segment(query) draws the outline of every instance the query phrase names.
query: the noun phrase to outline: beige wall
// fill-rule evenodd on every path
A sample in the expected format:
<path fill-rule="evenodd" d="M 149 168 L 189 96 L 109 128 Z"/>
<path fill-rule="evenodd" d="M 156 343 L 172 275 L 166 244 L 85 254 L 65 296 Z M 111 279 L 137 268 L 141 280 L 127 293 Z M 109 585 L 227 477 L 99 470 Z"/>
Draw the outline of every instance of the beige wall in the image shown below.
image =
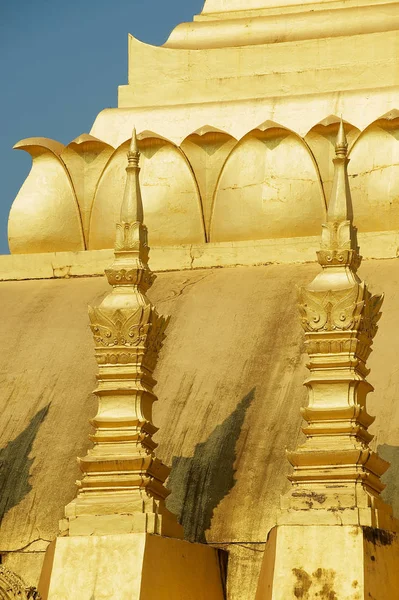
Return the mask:
<path fill-rule="evenodd" d="M 311 281 L 319 268 L 316 264 L 200 270 L 159 274 L 150 295 L 160 310 L 172 316 L 156 377 L 159 382 L 156 389 L 160 400 L 154 409 L 160 457 L 172 466 L 170 508 L 181 515 L 188 538 L 219 543 L 230 550 L 229 600 L 253 599 L 266 534 L 274 522 L 280 494 L 287 489 L 289 466 L 283 451 L 297 445 L 301 420 L 299 410 L 306 398 L 302 383 L 306 374 L 300 325 L 295 302 L 295 286 Z M 86 305 L 106 292 L 106 283 L 102 277 L 64 280 L 1 282 L 0 293 L 5 319 L 0 343 L 2 359 L 0 397 L 3 427 L 1 432 L 2 476 L 0 551 L 9 552 L 3 561 L 34 584 L 47 541 L 54 538 L 64 505 L 73 498 L 78 470 L 74 457 L 85 453 L 89 428 L 88 419 L 96 412 L 92 395 L 96 369 Z M 399 517 L 399 489 L 396 484 L 399 470 L 399 414 L 396 401 L 399 392 L 398 355 L 398 315 L 399 263 L 395 260 L 365 261 L 360 272 L 376 291 L 385 291 L 383 313 L 370 362 L 370 381 L 377 390 L 370 398 L 370 413 L 378 416 L 372 430 L 376 436 L 374 444 L 393 465 L 385 477 L 388 486 L 385 493 Z"/>

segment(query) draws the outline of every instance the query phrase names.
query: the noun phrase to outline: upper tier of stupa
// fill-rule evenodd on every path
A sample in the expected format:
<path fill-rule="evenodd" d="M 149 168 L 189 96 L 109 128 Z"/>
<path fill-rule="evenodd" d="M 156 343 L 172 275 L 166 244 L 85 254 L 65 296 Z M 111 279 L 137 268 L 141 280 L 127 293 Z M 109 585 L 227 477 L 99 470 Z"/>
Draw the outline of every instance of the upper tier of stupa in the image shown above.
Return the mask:
<path fill-rule="evenodd" d="M 399 0 L 325 0 L 309 3 L 291 0 L 206 0 L 203 10 L 191 23 L 178 24 L 163 47 L 150 46 L 129 35 L 128 84 L 119 86 L 118 108 L 104 109 L 97 117 L 89 135 L 81 135 L 67 146 L 40 137 L 23 140 L 16 145 L 33 156 L 33 168 L 12 206 L 9 224 L 10 249 L 14 253 L 111 248 L 123 185 L 124 159 L 132 128 L 136 126 L 143 160 L 141 178 L 144 208 L 153 246 L 163 246 L 290 238 L 293 246 L 295 238 L 318 235 L 331 188 L 334 143 L 341 114 L 349 142 L 349 166 L 356 224 L 361 232 L 384 232 L 394 230 L 399 218 Z"/>
<path fill-rule="evenodd" d="M 206 0 L 203 10 L 200 15 L 195 16 L 193 23 L 183 23 L 174 29 L 165 46 L 171 48 L 190 48 L 194 49 L 252 45 L 268 43 L 280 43 L 289 41 L 374 33 L 396 29 L 398 25 L 399 13 L 396 0 L 319 0 L 319 2 L 303 2 L 299 0 L 232 0 Z"/>

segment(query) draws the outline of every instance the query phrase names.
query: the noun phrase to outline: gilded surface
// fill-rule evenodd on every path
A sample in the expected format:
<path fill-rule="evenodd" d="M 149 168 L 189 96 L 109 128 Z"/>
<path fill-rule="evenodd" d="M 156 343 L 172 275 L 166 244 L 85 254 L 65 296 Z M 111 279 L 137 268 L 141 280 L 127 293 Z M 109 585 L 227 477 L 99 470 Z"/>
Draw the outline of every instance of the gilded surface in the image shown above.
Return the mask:
<path fill-rule="evenodd" d="M 332 158 L 340 113 L 345 115 L 351 162 L 349 170 L 357 226 L 361 232 L 382 232 L 394 229 L 393 224 L 399 220 L 399 160 L 398 129 L 399 60 L 397 50 L 399 26 L 398 0 L 338 0 L 313 3 L 293 2 L 253 0 L 243 8 L 240 2 L 212 0 L 191 23 L 184 23 L 175 28 L 165 46 L 156 48 L 129 37 L 129 84 L 120 86 L 118 107 L 100 112 L 89 135 L 84 133 L 66 146 L 44 138 L 24 139 L 15 146 L 32 154 L 32 169 L 13 204 L 9 221 L 9 243 L 12 254 L 112 248 L 123 189 L 125 156 L 133 123 L 138 127 L 142 157 L 141 183 L 147 225 L 151 233 L 151 246 L 163 246 L 268 239 L 317 235 L 323 221 L 333 179 Z M 154 83 L 162 81 L 162 95 Z"/>
<path fill-rule="evenodd" d="M 143 201 L 152 244 L 158 244 L 163 269 L 266 263 L 309 260 L 316 239 L 302 237 L 318 234 L 333 183 L 332 157 L 340 113 L 345 114 L 351 161 L 349 168 L 356 224 L 365 236 L 367 257 L 395 256 L 399 242 L 392 232 L 386 256 L 380 250 L 398 219 L 398 107 L 397 2 L 319 2 L 306 14 L 296 0 L 288 9 L 278 0 L 271 6 L 252 0 L 247 15 L 235 12 L 236 2 L 207 1 L 199 23 L 224 17 L 251 17 L 237 22 L 176 30 L 165 48 L 152 47 L 129 38 L 129 82 L 119 90 L 119 107 L 100 112 L 91 132 L 95 140 L 80 136 L 69 148 L 42 138 L 22 141 L 19 146 L 32 154 L 33 167 L 13 206 L 8 227 L 12 253 L 72 251 L 61 259 L 53 253 L 45 264 L 41 256 L 20 256 L 28 265 L 17 278 L 31 277 L 33 266 L 47 278 L 99 273 L 82 267 L 75 250 L 111 248 L 123 190 L 125 158 L 133 122 L 140 128 Z M 298 438 L 301 397 L 296 391 L 302 378 L 301 342 L 291 293 L 293 281 L 301 286 L 315 274 L 313 265 L 264 266 L 162 274 L 151 292 L 175 318 L 158 371 L 164 402 L 157 409 L 159 453 L 172 467 L 170 506 L 179 514 L 190 537 L 231 546 L 228 599 L 253 598 L 266 533 L 273 524 L 280 494 L 285 490 L 286 465 L 282 449 Z M 18 454 L 23 467 L 17 487 L 11 485 L 5 468 L 4 518 L 0 537 L 8 560 L 29 565 L 29 552 L 14 551 L 55 537 L 59 508 L 70 500 L 75 475 L 73 457 L 86 451 L 84 416 L 92 417 L 87 377 L 92 368 L 82 306 L 103 292 L 103 283 L 93 278 L 85 280 L 2 282 L 4 309 L 11 321 L 4 323 L 4 458 Z M 316 329 L 306 329 L 308 351 L 318 362 L 311 372 L 322 374 L 325 363 L 352 378 L 339 418 L 342 436 L 332 435 L 327 410 L 309 412 L 309 427 L 321 426 L 313 441 L 333 439 L 336 447 L 351 438 L 359 458 L 359 476 L 374 470 L 378 474 L 362 485 L 368 501 L 372 488 L 381 489 L 378 473 L 384 466 L 369 453 L 371 419 L 364 408 L 366 360 L 381 304 L 356 279 L 349 288 L 307 289 L 301 301 L 304 324 L 313 320 Z M 382 455 L 396 466 L 384 475 L 386 498 L 399 507 L 394 474 L 397 470 L 397 339 L 397 261 L 367 261 L 362 270 L 388 293 L 372 371 L 382 396 L 372 406 L 378 418 L 372 447 L 379 443 Z M 111 345 L 98 344 L 97 361 L 106 368 L 135 361 L 136 347 L 112 345 L 112 340 L 135 340 L 143 334 L 127 328 L 123 305 L 115 311 L 117 323 L 93 333 Z M 320 265 L 356 270 L 359 256 L 349 243 L 332 248 L 329 244 L 319 252 Z M 137 269 L 125 265 L 109 272 L 113 284 L 137 279 Z M 315 405 L 337 402 L 322 392 L 323 382 L 309 381 Z M 203 243 L 222 239 L 212 262 L 203 257 Z M 321 496 L 314 492 L 292 500 L 306 507 L 316 506 Z M 253 239 L 277 241 L 272 251 L 264 253 L 262 244 L 246 243 Z M 184 258 L 179 263 L 163 247 L 179 252 L 186 243 Z M 334 354 L 346 355 L 346 364 L 337 366 L 330 361 Z M 63 348 L 54 343 L 53 327 L 63 333 Z M 346 224 L 338 225 L 336 233 L 345 237 Z M 183 44 L 202 44 L 195 53 Z M 57 448 L 48 452 L 58 429 Z M 65 370 L 65 361 L 75 365 L 73 373 Z M 142 436 L 149 450 L 151 434 Z M 333 523 L 342 513 L 330 511 Z M 262 498 L 263 511 L 252 498 Z M 162 96 L 153 81 L 162 82 Z M 94 158 L 93 169 L 82 167 Z M 316 592 L 325 590 L 319 580 Z"/>
<path fill-rule="evenodd" d="M 366 365 L 381 314 L 382 295 L 373 296 L 356 274 L 361 258 L 358 252 L 356 230 L 353 225 L 353 211 L 348 176 L 347 142 L 342 120 L 337 138 L 334 177 L 326 222 L 323 228 L 321 247 L 318 258 L 323 270 L 308 287 L 300 288 L 298 294 L 301 322 L 305 332 L 305 346 L 310 359 L 308 366 L 310 373 L 305 383 L 309 394 L 309 405 L 301 411 L 308 424 L 303 430 L 307 439 L 297 450 L 288 452 L 289 461 L 294 467 L 294 473 L 289 478 L 293 485 L 288 495 L 282 498 L 282 505 L 295 521 L 295 514 L 317 508 L 327 515 L 326 510 L 369 509 L 369 516 L 356 514 L 354 522 L 391 529 L 397 527 L 391 518 L 392 508 L 381 501 L 380 494 L 384 487 L 380 479 L 390 465 L 369 448 L 369 444 L 373 437 L 367 429 L 374 420 L 366 410 L 366 396 L 373 389 L 366 379 L 369 372 Z"/>
<path fill-rule="evenodd" d="M 155 135 L 144 131 L 139 140 L 143 166 L 141 180 L 144 207 L 152 245 L 162 246 L 269 239 L 295 238 L 318 235 L 325 214 L 326 198 L 331 194 L 332 170 L 324 161 L 333 148 L 333 139 L 338 127 L 338 119 L 332 116 L 327 125 L 314 124 L 304 137 L 285 126 L 269 123 L 244 132 L 238 139 L 232 134 L 206 130 L 190 134 L 178 143 L 170 139 L 159 140 Z M 14 202 L 9 218 L 9 240 L 11 253 L 24 253 L 111 248 L 114 242 L 114 225 L 118 218 L 124 183 L 124 158 L 130 140 L 124 141 L 114 149 L 99 140 L 48 149 L 54 142 L 40 137 L 19 142 L 16 147 L 29 152 L 33 159 L 32 170 Z M 349 173 L 352 187 L 353 205 L 360 231 L 391 231 L 394 219 L 399 217 L 397 174 L 399 161 L 397 137 L 399 120 L 394 114 L 371 123 L 362 133 L 347 122 L 351 149 L 351 165 Z M 65 154 L 70 146 L 80 162 L 64 162 Z M 78 169 L 77 165 L 96 162 L 96 169 Z"/>
<path fill-rule="evenodd" d="M 152 421 L 152 404 L 157 399 L 153 391 L 155 381 L 152 376 L 165 335 L 168 318 L 160 316 L 145 294 L 155 278 L 148 266 L 147 230 L 143 222 L 143 211 L 139 181 L 139 155 L 135 130 L 128 154 L 127 176 L 119 223 L 116 227 L 115 261 L 105 273 L 113 289 L 98 306 L 89 306 L 89 316 L 96 349 L 96 359 L 99 367 L 98 386 L 95 392 L 99 399 L 98 413 L 92 421 L 95 431 L 90 437 L 95 445 L 79 463 L 84 477 L 78 483 L 79 489 L 77 498 L 66 507 L 66 520 L 61 523 L 62 532 L 72 535 L 143 532 L 158 533 L 174 537 L 183 534 L 176 519 L 165 507 L 165 499 L 169 493 L 163 485 L 170 471 L 154 454 L 157 445 L 151 437 L 157 430 Z"/>

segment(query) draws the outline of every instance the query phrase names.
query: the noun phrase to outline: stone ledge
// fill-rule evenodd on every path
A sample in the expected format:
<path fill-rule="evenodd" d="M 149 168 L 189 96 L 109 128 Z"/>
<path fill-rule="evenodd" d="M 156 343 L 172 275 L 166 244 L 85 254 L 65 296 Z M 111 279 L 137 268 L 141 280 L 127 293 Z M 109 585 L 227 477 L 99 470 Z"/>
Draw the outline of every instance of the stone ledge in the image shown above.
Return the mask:
<path fill-rule="evenodd" d="M 286 264 L 312 262 L 316 260 L 316 252 L 319 247 L 319 236 L 247 241 L 225 242 L 175 246 L 153 247 L 150 254 L 150 267 L 156 272 L 239 266 L 249 266 L 271 264 Z M 35 279 L 60 279 L 74 277 L 102 276 L 106 267 L 110 265 L 113 259 L 113 249 L 72 252 L 0 255 L 0 281 Z M 359 242 L 362 256 L 367 259 L 397 258 L 399 243 L 399 231 L 359 233 Z"/>

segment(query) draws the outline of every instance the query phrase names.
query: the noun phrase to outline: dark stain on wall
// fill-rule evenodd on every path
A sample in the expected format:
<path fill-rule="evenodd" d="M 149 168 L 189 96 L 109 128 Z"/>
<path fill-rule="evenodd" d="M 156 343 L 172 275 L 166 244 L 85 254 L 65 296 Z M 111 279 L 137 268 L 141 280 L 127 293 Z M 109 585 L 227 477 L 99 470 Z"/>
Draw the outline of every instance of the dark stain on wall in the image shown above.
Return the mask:
<path fill-rule="evenodd" d="M 363 527 L 363 531 L 365 539 L 371 543 L 375 545 L 383 546 L 390 545 L 394 542 L 395 538 L 395 534 L 391 532 L 384 530 L 371 527 Z"/>
<path fill-rule="evenodd" d="M 171 495 L 167 500 L 167 508 L 176 515 L 183 526 L 186 540 L 206 543 L 205 531 L 210 528 L 214 510 L 235 485 L 235 474 L 234 463 L 236 459 L 236 446 L 245 417 L 246 412 L 254 399 L 255 393 L 254 387 L 238 404 L 233 412 L 221 424 L 216 427 L 205 442 L 196 444 L 193 457 L 174 456 L 172 460 L 172 468 L 167 487 L 172 491 Z"/>
<path fill-rule="evenodd" d="M 386 487 L 382 494 L 383 500 L 392 506 L 395 518 L 399 518 L 399 447 L 386 444 L 378 445 L 377 452 L 382 458 L 390 463 L 390 467 L 386 472 L 381 479 L 386 486 Z"/>
<path fill-rule="evenodd" d="M 319 568 L 310 575 L 303 568 L 294 568 L 292 571 L 296 579 L 294 586 L 293 593 L 294 597 L 303 600 L 308 600 L 316 597 L 321 599 L 319 600 L 339 600 L 334 589 L 335 572 L 331 569 L 327 569 Z M 312 586 L 313 593 L 309 591 Z"/>
<path fill-rule="evenodd" d="M 13 440 L 8 443 L 0 452 L 0 523 L 8 511 L 15 506 L 31 491 L 32 487 L 29 481 L 30 468 L 35 458 L 29 458 L 33 443 L 41 424 L 47 415 L 50 404 L 36 413 L 27 427 Z"/>
<path fill-rule="evenodd" d="M 312 584 L 312 580 L 308 573 L 302 569 L 294 568 L 292 571 L 296 578 L 296 582 L 295 582 L 293 591 L 295 598 L 303 599 L 308 598 L 308 592 Z"/>

